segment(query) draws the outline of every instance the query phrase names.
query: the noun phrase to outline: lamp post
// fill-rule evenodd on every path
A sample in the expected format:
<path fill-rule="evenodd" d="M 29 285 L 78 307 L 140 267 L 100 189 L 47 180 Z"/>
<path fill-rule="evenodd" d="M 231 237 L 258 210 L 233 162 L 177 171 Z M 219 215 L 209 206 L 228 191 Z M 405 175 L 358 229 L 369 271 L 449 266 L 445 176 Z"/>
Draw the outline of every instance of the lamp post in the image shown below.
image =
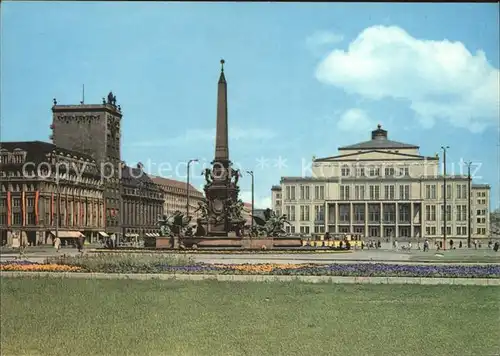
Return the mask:
<path fill-rule="evenodd" d="M 466 163 L 468 170 L 468 213 L 467 217 L 468 221 L 467 227 L 468 229 L 467 242 L 468 248 L 471 248 L 471 187 L 472 183 L 471 174 L 471 166 L 472 162 L 470 161 L 468 162 L 466 162 Z"/>
<path fill-rule="evenodd" d="M 447 225 L 447 188 L 446 183 L 447 185 L 446 174 L 446 153 L 448 148 L 449 150 L 449 146 L 440 146 L 443 151 L 443 204 L 444 202 L 443 211 L 443 220 L 444 224 L 443 233 L 443 249 L 446 250 Z"/>
<path fill-rule="evenodd" d="M 253 219 L 254 213 L 254 172 L 252 171 L 247 171 L 247 172 L 251 177 L 251 205 L 252 203 L 251 210 L 251 216 L 252 214 L 251 223 L 251 231 L 253 231 L 254 225 L 254 217 Z"/>
<path fill-rule="evenodd" d="M 190 164 L 194 162 L 198 162 L 198 159 L 190 159 L 187 163 L 187 173 L 186 192 L 187 201 L 186 204 L 186 216 L 189 216 L 189 210 L 190 190 Z"/>

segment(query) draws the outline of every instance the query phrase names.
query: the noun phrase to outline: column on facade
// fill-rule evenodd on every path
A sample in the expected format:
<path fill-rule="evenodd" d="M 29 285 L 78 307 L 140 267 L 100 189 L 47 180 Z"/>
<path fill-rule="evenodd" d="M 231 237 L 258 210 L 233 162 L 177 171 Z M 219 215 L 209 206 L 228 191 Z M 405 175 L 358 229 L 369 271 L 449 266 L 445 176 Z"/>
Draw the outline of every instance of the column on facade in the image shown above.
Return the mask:
<path fill-rule="evenodd" d="M 399 236 L 399 204 L 397 201 L 395 204 L 395 237 L 398 238 Z"/>
<path fill-rule="evenodd" d="M 349 232 L 352 233 L 354 232 L 353 225 L 353 217 L 354 213 L 353 208 L 353 203 L 351 202 L 349 203 L 350 223 L 349 228 Z"/>
<path fill-rule="evenodd" d="M 364 212 L 365 210 L 364 219 L 364 235 L 366 239 L 368 236 L 368 225 L 369 217 L 368 202 L 365 202 L 364 205 L 365 205 Z"/>
<path fill-rule="evenodd" d="M 329 226 L 328 228 L 329 218 L 328 220 L 329 214 L 329 209 L 328 207 L 329 205 L 326 201 L 324 204 L 324 219 L 325 233 L 328 232 L 329 232 Z"/>
<path fill-rule="evenodd" d="M 339 203 L 337 202 L 336 201 L 334 205 L 335 213 L 335 233 L 338 234 L 339 232 L 339 216 L 340 218 L 339 211 L 339 206 L 338 208 Z"/>
<path fill-rule="evenodd" d="M 383 215 L 383 203 L 381 202 L 379 203 L 380 211 L 379 215 L 380 213 L 379 220 L 380 218 L 379 225 L 380 230 L 379 232 L 379 236 L 381 237 L 385 236 L 384 235 Z"/>
<path fill-rule="evenodd" d="M 410 202 L 410 236 L 413 238 L 415 236 L 414 229 L 414 207 L 413 202 Z"/>

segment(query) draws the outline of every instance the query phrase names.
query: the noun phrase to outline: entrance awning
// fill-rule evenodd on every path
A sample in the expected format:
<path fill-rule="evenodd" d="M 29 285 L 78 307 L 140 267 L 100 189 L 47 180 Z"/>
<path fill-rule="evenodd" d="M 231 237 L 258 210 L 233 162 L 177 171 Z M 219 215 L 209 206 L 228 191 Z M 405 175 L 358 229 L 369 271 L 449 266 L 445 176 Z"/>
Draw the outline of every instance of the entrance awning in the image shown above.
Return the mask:
<path fill-rule="evenodd" d="M 84 237 L 84 236 L 81 232 L 77 231 L 58 231 L 57 234 L 56 233 L 56 231 L 50 231 L 51 234 L 55 237 L 56 235 L 60 238 L 75 238 Z"/>
<path fill-rule="evenodd" d="M 110 236 L 106 233 L 104 232 L 98 232 L 99 235 L 103 237 L 108 237 Z"/>

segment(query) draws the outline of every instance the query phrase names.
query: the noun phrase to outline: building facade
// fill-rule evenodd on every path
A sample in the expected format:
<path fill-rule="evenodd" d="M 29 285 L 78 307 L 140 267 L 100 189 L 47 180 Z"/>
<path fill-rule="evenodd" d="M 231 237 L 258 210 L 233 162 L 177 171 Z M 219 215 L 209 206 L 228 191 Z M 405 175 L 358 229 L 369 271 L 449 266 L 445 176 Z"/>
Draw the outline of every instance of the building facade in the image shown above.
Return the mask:
<path fill-rule="evenodd" d="M 47 142 L 34 141 L 30 142 L 1 142 L 0 147 L 1 168 L 0 175 L 0 232 L 2 245 L 13 245 L 14 241 L 34 245 L 50 243 L 57 234 L 62 240 L 76 238 L 84 234 L 88 241 L 96 241 L 100 235 L 105 235 L 103 187 L 96 161 L 91 156 L 61 148 Z"/>
<path fill-rule="evenodd" d="M 323 158 L 312 158 L 312 177 L 282 177 L 280 186 L 273 186 L 271 191 L 274 211 L 286 214 L 292 225 L 287 227 L 288 232 L 306 234 L 330 232 L 331 233 L 351 233 L 360 234 L 366 238 L 390 240 L 411 238 L 424 239 L 440 239 L 444 233 L 444 221 L 446 216 L 446 231 L 447 239 L 468 239 L 468 209 L 471 209 L 471 234 L 473 239 L 489 237 L 489 198 L 490 189 L 488 185 L 471 184 L 471 198 L 469 202 L 469 178 L 465 175 L 446 176 L 446 189 L 444 188 L 444 178 L 439 172 L 439 156 L 421 156 L 418 146 L 389 140 L 387 131 L 380 126 L 372 132 L 371 140 L 339 148 L 339 155 Z M 444 210 L 444 197 L 445 189 L 447 200 Z"/>
<path fill-rule="evenodd" d="M 184 182 L 157 176 L 151 176 L 151 179 L 159 186 L 160 186 L 164 196 L 163 209 L 164 215 L 171 216 L 177 211 L 186 214 L 187 208 L 187 184 Z M 204 194 L 200 191 L 190 184 L 189 189 L 189 215 L 193 216 L 194 221 L 201 216 L 201 211 L 197 210 L 200 202 L 204 199 Z"/>
<path fill-rule="evenodd" d="M 104 195 L 106 211 L 106 232 L 120 236 L 121 232 L 121 214 L 120 210 L 122 206 L 120 182 L 121 166 L 121 124 L 122 114 L 120 106 L 116 104 L 116 98 L 109 92 L 107 100 L 103 98 L 102 104 L 58 105 L 56 99 L 52 108 L 53 118 L 51 126 L 52 133 L 50 137 L 55 146 L 89 155 L 96 161 L 100 168 L 104 184 Z"/>
<path fill-rule="evenodd" d="M 159 217 L 163 215 L 164 209 L 164 194 L 161 187 L 152 180 L 150 176 L 143 171 L 143 167 L 140 163 L 135 167 L 130 167 L 124 164 L 122 166 L 122 183 L 121 187 L 122 191 L 122 218 L 121 218 L 124 241 L 129 241 L 160 236 L 158 223 Z"/>

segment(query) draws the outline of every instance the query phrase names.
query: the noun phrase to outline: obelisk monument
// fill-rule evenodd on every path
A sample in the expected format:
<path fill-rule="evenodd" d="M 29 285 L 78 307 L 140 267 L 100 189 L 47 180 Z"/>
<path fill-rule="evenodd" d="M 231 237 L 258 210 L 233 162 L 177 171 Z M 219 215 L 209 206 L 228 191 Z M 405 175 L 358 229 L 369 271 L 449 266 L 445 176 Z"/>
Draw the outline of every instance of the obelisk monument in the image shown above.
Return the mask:
<path fill-rule="evenodd" d="M 228 236 L 228 233 L 233 230 L 230 214 L 231 206 L 238 201 L 238 195 L 239 189 L 236 184 L 237 178 L 234 183 L 232 180 L 234 172 L 231 168 L 232 164 L 229 157 L 228 128 L 227 86 L 226 79 L 224 73 L 224 60 L 221 60 L 221 71 L 218 83 L 215 147 L 215 156 L 212 162 L 211 181 L 207 181 L 205 188 L 205 194 L 208 205 L 208 236 Z"/>

